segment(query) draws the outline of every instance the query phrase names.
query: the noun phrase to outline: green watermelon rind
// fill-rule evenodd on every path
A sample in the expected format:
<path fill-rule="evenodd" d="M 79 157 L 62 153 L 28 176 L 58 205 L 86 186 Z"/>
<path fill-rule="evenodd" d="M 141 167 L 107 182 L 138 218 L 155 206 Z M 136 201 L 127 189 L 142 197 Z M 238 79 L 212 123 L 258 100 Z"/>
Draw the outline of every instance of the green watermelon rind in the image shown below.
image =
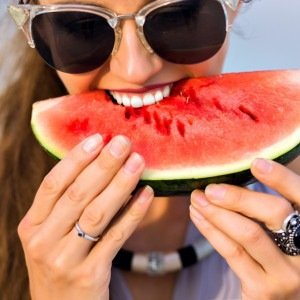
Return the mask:
<path fill-rule="evenodd" d="M 148 185 L 152 187 L 154 191 L 156 196 L 186 195 L 190 194 L 193 190 L 198 189 L 204 189 L 208 185 L 212 183 L 226 183 L 241 186 L 245 186 L 250 184 L 256 181 L 251 172 L 250 165 L 248 169 L 233 173 L 226 174 L 203 178 L 198 178 L 167 180 L 141 180 L 138 184 L 136 189 L 140 188 L 144 186 Z M 278 162 L 282 164 L 286 164 L 290 162 L 299 156 L 300 152 L 300 142 L 298 145 L 286 153 L 275 158 L 273 160 Z"/>

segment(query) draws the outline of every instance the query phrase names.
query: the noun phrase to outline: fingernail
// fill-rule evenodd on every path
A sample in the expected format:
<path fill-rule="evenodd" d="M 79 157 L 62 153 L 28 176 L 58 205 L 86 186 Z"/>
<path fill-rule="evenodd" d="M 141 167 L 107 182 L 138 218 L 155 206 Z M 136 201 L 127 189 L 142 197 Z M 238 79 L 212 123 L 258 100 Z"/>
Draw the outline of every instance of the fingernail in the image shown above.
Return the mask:
<path fill-rule="evenodd" d="M 223 186 L 215 184 L 211 184 L 205 188 L 205 194 L 214 199 L 220 200 L 224 198 L 226 190 Z"/>
<path fill-rule="evenodd" d="M 257 160 L 256 158 L 253 164 L 256 169 L 262 173 L 270 173 L 272 170 L 272 163 L 269 161 L 264 159 L 258 158 Z"/>
<path fill-rule="evenodd" d="M 102 136 L 100 134 L 96 134 L 87 138 L 83 143 L 82 147 L 85 152 L 90 153 L 91 153 L 97 149 L 103 141 Z"/>
<path fill-rule="evenodd" d="M 111 142 L 109 146 L 109 150 L 110 152 L 113 156 L 118 158 L 119 157 L 124 153 L 129 145 L 129 143 L 128 139 L 122 136 L 116 136 Z"/>
<path fill-rule="evenodd" d="M 203 194 L 198 194 L 194 196 L 193 199 L 194 202 L 202 207 L 204 207 L 208 205 L 209 203 Z"/>
<path fill-rule="evenodd" d="M 138 202 L 141 204 L 145 203 L 146 202 L 151 198 L 155 195 L 154 194 L 153 189 L 149 186 L 145 186 L 138 198 Z"/>
<path fill-rule="evenodd" d="M 125 171 L 126 171 L 131 174 L 133 174 L 140 169 L 141 166 L 144 162 L 143 158 L 137 153 L 132 153 L 128 160 L 126 162 L 124 166 Z"/>

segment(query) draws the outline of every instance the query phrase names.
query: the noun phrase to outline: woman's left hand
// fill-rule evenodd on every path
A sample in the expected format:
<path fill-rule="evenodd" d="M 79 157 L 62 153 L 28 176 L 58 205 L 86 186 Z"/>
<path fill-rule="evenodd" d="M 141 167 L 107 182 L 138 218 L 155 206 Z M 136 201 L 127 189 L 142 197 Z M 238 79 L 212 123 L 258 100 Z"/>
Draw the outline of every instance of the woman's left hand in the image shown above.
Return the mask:
<path fill-rule="evenodd" d="M 190 211 L 191 218 L 199 230 L 228 263 L 231 268 L 241 280 L 242 299 L 278 299 L 291 300 L 300 299 L 300 256 L 288 256 L 282 252 L 259 223 L 264 223 L 269 230 L 279 230 L 287 216 L 294 211 L 292 204 L 300 205 L 300 177 L 285 167 L 277 163 L 261 159 L 257 159 L 250 170 L 258 180 L 280 193 L 282 197 L 253 191 L 240 187 L 222 184 L 215 184 L 208 186 L 204 192 L 197 190 L 192 193 Z"/>

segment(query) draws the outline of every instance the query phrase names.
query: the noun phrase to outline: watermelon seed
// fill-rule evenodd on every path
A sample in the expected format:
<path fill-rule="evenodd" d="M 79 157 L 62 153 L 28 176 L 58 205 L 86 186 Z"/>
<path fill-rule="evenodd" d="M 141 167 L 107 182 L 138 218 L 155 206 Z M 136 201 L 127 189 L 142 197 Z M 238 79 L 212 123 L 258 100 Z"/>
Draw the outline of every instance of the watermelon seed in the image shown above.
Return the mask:
<path fill-rule="evenodd" d="M 255 122 L 259 122 L 259 120 L 257 116 L 251 112 L 248 108 L 243 105 L 240 105 L 238 109 L 244 114 L 248 116 L 249 118 Z"/>
<path fill-rule="evenodd" d="M 172 119 L 168 118 L 165 118 L 163 121 L 165 132 L 166 135 L 170 135 L 171 131 L 171 129 Z"/>
<path fill-rule="evenodd" d="M 129 120 L 131 118 L 132 112 L 130 108 L 129 107 L 125 107 L 125 113 L 124 111 L 125 119 Z"/>
<path fill-rule="evenodd" d="M 143 110 L 144 123 L 147 124 L 151 124 L 151 115 L 149 111 L 145 109 L 146 110 Z"/>
<path fill-rule="evenodd" d="M 179 120 L 177 120 L 177 122 L 176 126 L 179 133 L 182 137 L 185 137 L 185 127 L 184 123 Z"/>
<path fill-rule="evenodd" d="M 156 127 L 157 130 L 160 131 L 161 131 L 161 126 L 162 126 L 160 117 L 156 111 L 155 111 L 153 115 Z"/>
<path fill-rule="evenodd" d="M 166 117 L 164 118 L 162 117 L 155 111 L 153 115 L 153 116 L 155 123 L 156 130 L 161 134 L 164 135 L 170 135 L 171 131 L 172 119 L 171 114 L 170 117 Z"/>
<path fill-rule="evenodd" d="M 213 103 L 217 109 L 221 111 L 221 112 L 225 112 L 224 106 L 223 108 L 222 106 L 217 98 L 213 98 Z"/>

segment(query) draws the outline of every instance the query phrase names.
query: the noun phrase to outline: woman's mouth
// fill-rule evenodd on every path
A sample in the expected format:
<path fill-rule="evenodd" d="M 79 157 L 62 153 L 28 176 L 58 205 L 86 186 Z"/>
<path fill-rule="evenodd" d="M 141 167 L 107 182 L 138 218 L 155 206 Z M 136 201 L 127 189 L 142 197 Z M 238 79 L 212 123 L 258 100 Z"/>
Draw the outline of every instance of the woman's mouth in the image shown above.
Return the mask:
<path fill-rule="evenodd" d="M 150 89 L 148 89 L 145 91 L 139 92 L 141 91 L 137 92 L 129 91 L 131 92 L 117 91 L 109 91 L 110 95 L 116 100 L 118 104 L 128 107 L 132 107 L 137 108 L 145 106 L 154 104 L 159 102 L 170 95 L 172 84 L 167 84 L 162 86 Z"/>

